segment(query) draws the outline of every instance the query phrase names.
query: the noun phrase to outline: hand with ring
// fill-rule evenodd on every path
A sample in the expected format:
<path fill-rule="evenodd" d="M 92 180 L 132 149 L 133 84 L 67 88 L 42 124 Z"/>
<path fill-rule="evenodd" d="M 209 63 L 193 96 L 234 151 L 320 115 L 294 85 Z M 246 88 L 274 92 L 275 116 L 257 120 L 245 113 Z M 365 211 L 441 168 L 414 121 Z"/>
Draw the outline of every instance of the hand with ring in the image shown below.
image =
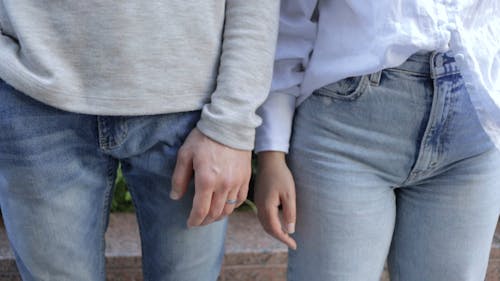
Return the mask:
<path fill-rule="evenodd" d="M 194 174 L 195 192 L 192 209 L 187 222 L 188 227 L 205 225 L 222 219 L 233 212 L 233 210 L 244 202 L 246 198 L 251 174 L 251 151 L 233 149 L 212 140 L 195 128 L 190 134 L 178 152 L 176 166 L 172 178 L 172 188 L 170 197 L 175 200 L 180 199 L 186 192 L 190 181 Z"/>
<path fill-rule="evenodd" d="M 228 199 L 227 201 L 226 199 L 226 204 L 237 204 L 238 202 L 238 200 L 236 199 Z"/>

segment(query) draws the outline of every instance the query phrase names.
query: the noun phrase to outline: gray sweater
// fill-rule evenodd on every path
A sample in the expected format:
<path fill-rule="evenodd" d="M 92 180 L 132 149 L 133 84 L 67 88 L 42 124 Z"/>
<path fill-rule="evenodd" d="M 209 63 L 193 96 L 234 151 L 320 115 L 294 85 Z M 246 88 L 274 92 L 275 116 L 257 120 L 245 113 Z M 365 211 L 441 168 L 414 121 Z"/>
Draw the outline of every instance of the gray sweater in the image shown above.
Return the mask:
<path fill-rule="evenodd" d="M 260 119 L 255 113 L 256 109 L 267 97 L 270 85 L 278 21 L 279 0 L 156 0 L 150 1 L 128 0 L 117 1 L 107 0 L 0 0 L 0 77 L 17 89 L 42 102 L 64 110 L 80 113 L 100 115 L 147 115 L 179 112 L 203 109 L 198 128 L 206 135 L 217 141 L 234 148 L 253 149 L 255 129 L 260 123 Z"/>

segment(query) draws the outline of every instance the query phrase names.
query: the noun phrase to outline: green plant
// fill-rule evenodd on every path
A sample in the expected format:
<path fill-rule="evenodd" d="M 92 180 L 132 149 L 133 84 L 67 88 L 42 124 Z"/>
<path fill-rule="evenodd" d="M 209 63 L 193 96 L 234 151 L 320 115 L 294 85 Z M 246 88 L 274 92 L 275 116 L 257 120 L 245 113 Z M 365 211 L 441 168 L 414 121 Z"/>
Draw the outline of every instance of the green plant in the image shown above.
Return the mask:
<path fill-rule="evenodd" d="M 118 168 L 117 175 L 115 182 L 114 192 L 112 201 L 111 206 L 111 212 L 133 212 L 134 208 L 132 200 L 132 196 L 128 190 L 127 185 L 122 173 L 121 168 Z"/>

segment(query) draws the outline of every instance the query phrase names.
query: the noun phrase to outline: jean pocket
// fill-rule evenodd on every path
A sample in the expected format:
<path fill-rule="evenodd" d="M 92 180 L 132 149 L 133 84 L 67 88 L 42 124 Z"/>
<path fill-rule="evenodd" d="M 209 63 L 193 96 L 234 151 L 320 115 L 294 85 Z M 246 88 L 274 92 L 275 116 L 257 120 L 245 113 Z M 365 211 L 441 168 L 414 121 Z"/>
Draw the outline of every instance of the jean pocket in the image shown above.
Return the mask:
<path fill-rule="evenodd" d="M 349 101 L 353 101 L 360 97 L 364 92 L 369 83 L 369 79 L 367 75 L 362 76 L 349 77 L 333 83 L 329 84 L 315 91 L 314 90 L 314 94 L 323 96 L 327 96 L 336 99 Z"/>

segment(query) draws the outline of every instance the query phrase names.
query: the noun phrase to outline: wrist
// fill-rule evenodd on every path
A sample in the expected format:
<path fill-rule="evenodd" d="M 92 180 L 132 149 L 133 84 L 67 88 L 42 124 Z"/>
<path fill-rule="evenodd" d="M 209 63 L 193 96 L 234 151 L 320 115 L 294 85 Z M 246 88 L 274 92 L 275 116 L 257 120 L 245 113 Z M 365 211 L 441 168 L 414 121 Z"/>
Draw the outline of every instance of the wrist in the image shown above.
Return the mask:
<path fill-rule="evenodd" d="M 284 152 L 280 151 L 261 151 L 263 152 L 259 152 L 257 156 L 259 168 L 263 168 L 270 165 L 274 165 L 278 164 L 280 165 L 286 162 L 285 158 L 286 154 Z"/>

